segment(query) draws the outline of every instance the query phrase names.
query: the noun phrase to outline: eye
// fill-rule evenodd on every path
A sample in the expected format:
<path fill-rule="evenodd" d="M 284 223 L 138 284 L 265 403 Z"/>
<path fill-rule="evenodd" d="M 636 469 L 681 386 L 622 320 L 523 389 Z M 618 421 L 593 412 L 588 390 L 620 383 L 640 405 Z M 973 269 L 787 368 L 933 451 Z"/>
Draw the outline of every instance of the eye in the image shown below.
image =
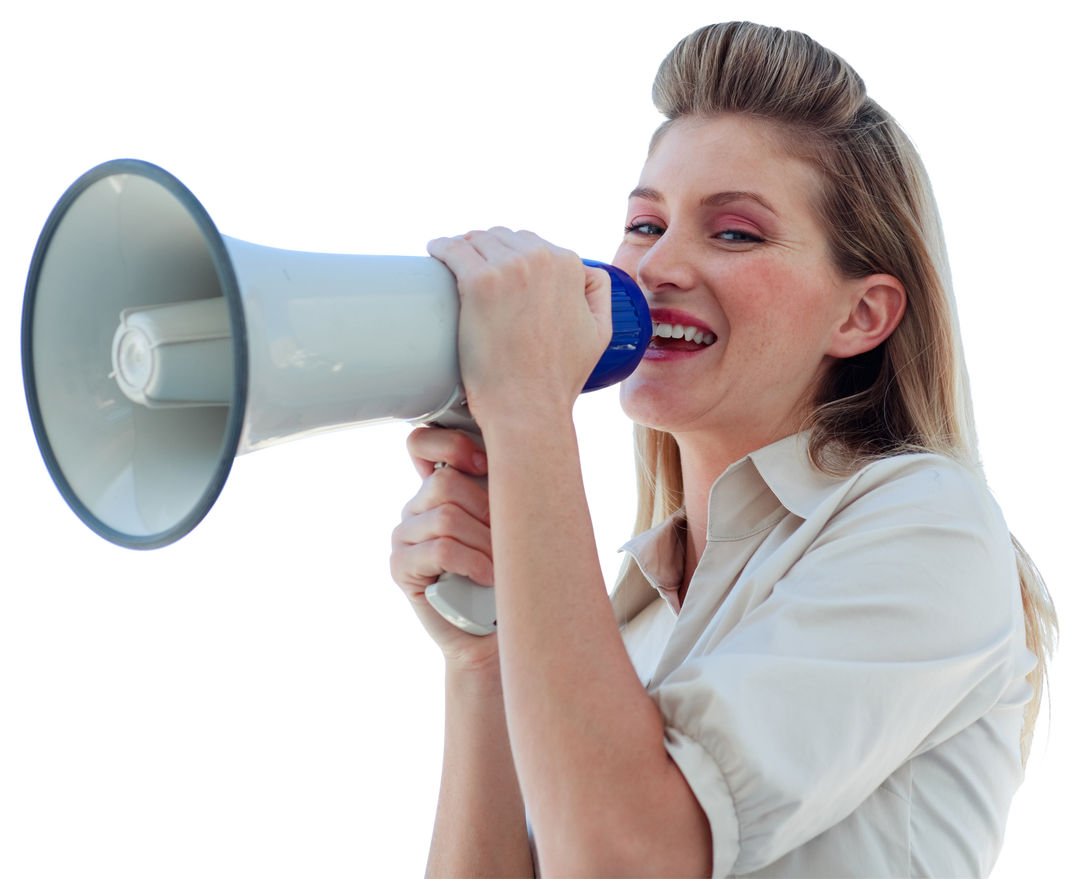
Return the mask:
<path fill-rule="evenodd" d="M 663 234 L 663 229 L 652 222 L 634 222 L 622 230 L 625 234 L 638 235 L 658 235 Z"/>
<path fill-rule="evenodd" d="M 650 237 L 659 237 L 666 231 L 663 226 L 658 223 L 648 220 L 632 222 L 625 227 L 624 232 L 628 235 L 638 235 Z M 733 243 L 761 243 L 764 239 L 747 231 L 739 229 L 728 229 L 720 232 L 715 236 L 721 240 Z"/>
<path fill-rule="evenodd" d="M 763 239 L 746 231 L 735 229 L 729 229 L 721 232 L 716 236 L 722 240 L 737 243 L 757 243 L 763 241 Z"/>

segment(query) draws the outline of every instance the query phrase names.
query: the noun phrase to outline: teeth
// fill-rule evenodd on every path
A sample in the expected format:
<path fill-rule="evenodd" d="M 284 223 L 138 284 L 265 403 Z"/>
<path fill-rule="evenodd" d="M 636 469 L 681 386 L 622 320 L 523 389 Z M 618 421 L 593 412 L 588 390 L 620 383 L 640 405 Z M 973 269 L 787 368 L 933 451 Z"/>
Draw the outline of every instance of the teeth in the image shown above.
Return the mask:
<path fill-rule="evenodd" d="M 695 342 L 696 344 L 711 345 L 716 339 L 715 335 L 701 330 L 694 326 L 686 326 L 679 324 L 660 323 L 654 321 L 652 324 L 653 336 L 661 338 L 682 339 Z"/>

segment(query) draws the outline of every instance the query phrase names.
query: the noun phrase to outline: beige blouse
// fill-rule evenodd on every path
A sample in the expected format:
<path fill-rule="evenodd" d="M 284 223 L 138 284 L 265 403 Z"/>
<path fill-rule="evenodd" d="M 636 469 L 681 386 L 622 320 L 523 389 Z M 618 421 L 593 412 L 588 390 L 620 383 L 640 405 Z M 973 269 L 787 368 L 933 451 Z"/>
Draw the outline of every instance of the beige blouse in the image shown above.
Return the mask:
<path fill-rule="evenodd" d="M 1008 530 L 986 486 L 962 467 L 937 455 L 909 455 L 876 462 L 849 479 L 830 478 L 811 470 L 801 438 L 793 436 L 752 454 L 729 468 L 711 487 L 707 545 L 680 608 L 677 593 L 684 567 L 679 524 L 674 518 L 624 545 L 633 558 L 611 597 L 629 653 L 643 683 L 667 720 L 667 748 L 711 821 L 714 875 L 798 877 L 986 876 L 1000 851 L 1010 799 L 1023 779 L 1019 750 L 1022 711 L 1032 692 L 1024 678 L 1036 661 L 1027 649 L 1018 579 Z"/>

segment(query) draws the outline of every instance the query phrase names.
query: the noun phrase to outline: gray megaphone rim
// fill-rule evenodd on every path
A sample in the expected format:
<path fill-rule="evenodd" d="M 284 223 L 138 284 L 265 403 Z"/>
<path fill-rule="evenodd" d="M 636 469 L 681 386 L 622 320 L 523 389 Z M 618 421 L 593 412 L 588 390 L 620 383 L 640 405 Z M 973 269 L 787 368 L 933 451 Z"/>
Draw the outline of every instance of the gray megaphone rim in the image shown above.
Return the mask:
<path fill-rule="evenodd" d="M 197 526 L 216 501 L 229 475 L 238 446 L 246 410 L 248 379 L 247 335 L 238 281 L 222 237 L 205 208 L 183 183 L 159 166 L 142 160 L 120 159 L 103 163 L 87 171 L 69 187 L 53 208 L 37 241 L 29 271 L 23 307 L 21 337 L 24 386 L 34 434 L 49 473 L 64 499 L 80 519 L 95 532 L 112 543 L 132 549 L 156 549 L 177 541 Z M 233 341 L 233 395 L 217 468 L 199 500 L 187 515 L 173 527 L 153 535 L 135 536 L 111 528 L 92 513 L 74 492 L 55 455 L 42 419 L 34 376 L 33 327 L 37 284 L 52 238 L 68 210 L 88 187 L 100 180 L 118 174 L 130 174 L 144 177 L 161 185 L 181 203 L 202 233 L 228 307 Z"/>

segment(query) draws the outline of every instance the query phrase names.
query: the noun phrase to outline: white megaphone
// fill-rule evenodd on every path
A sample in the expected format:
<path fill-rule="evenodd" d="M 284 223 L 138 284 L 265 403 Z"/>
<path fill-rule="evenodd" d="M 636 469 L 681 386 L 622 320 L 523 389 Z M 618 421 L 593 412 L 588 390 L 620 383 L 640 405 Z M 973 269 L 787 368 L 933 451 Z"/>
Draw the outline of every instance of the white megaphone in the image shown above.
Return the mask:
<path fill-rule="evenodd" d="M 476 430 L 463 396 L 457 357 L 458 294 L 453 274 L 434 258 L 306 253 L 265 247 L 222 236 L 200 203 L 182 183 L 161 168 L 143 161 L 119 160 L 101 164 L 75 181 L 52 210 L 38 241 L 30 268 L 23 308 L 22 351 L 25 390 L 36 439 L 51 476 L 70 507 L 92 529 L 110 542 L 133 549 L 154 549 L 178 540 L 198 524 L 219 496 L 235 456 L 294 439 L 350 427 L 399 420 Z M 620 381 L 636 367 L 652 336 L 647 303 L 631 278 L 616 268 L 589 261 L 610 271 L 613 290 L 613 340 L 584 388 L 588 391 Z M 428 589 L 429 601 L 451 622 L 478 635 L 495 630 L 494 592 L 453 574 Z"/>

